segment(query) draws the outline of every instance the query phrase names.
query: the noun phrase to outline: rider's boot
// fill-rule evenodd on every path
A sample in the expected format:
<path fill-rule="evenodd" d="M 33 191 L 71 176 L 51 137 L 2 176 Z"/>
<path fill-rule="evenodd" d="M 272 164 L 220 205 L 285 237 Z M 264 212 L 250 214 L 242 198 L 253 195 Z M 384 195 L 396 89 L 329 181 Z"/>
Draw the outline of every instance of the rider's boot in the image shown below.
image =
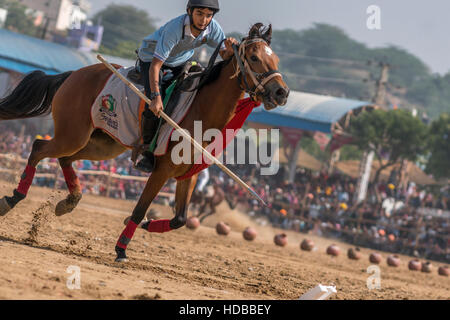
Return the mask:
<path fill-rule="evenodd" d="M 144 145 L 150 145 L 154 136 L 156 133 L 159 119 L 148 109 L 143 112 L 142 128 Z M 144 172 L 149 173 L 153 171 L 155 166 L 155 157 L 153 153 L 147 150 L 142 153 L 143 158 L 136 164 L 136 169 Z"/>

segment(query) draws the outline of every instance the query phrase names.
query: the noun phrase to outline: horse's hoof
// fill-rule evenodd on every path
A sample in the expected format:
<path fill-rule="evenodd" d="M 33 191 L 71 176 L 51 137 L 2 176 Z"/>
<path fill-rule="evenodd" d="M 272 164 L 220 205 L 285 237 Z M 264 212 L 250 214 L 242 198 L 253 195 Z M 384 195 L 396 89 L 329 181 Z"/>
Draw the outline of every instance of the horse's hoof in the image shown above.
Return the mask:
<path fill-rule="evenodd" d="M 70 194 L 66 199 L 60 201 L 57 205 L 55 209 L 55 215 L 57 216 L 61 216 L 71 212 L 74 210 L 81 198 L 81 195 L 74 195 Z"/>
<path fill-rule="evenodd" d="M 5 197 L 3 197 L 0 201 L 0 216 L 4 216 L 5 215 L 12 209 L 8 203 Z"/>
<path fill-rule="evenodd" d="M 116 245 L 115 249 L 117 256 L 115 260 L 115 262 L 128 262 L 128 258 L 127 258 L 125 249 L 121 248 L 117 246 Z"/>
<path fill-rule="evenodd" d="M 69 207 L 67 204 L 67 203 L 66 199 L 62 200 L 56 205 L 55 211 L 55 215 L 57 216 L 61 216 L 66 214 L 72 211 L 73 209 L 74 208 L 70 209 Z"/>

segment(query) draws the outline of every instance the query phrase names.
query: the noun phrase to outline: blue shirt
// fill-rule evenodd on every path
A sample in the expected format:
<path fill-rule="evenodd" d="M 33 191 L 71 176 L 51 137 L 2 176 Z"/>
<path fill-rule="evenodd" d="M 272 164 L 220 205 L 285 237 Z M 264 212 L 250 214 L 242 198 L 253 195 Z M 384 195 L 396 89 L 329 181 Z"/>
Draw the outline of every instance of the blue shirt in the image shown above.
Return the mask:
<path fill-rule="evenodd" d="M 196 38 L 192 35 L 190 27 L 190 19 L 188 15 L 184 14 L 168 22 L 158 30 L 144 39 L 139 50 L 139 56 L 142 61 L 149 62 L 155 57 L 164 62 L 164 66 L 175 67 L 185 64 L 194 54 L 194 49 L 206 43 L 210 47 L 216 48 L 222 40 L 226 37 L 221 27 L 216 20 L 213 19 L 207 28 Z M 221 49 L 225 49 L 224 43 Z"/>

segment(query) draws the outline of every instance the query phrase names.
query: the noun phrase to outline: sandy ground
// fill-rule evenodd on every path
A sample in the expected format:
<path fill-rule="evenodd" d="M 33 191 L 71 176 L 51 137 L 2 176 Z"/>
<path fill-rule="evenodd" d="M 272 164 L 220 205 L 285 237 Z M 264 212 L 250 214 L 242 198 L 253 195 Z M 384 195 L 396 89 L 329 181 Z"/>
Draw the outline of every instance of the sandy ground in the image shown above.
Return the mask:
<path fill-rule="evenodd" d="M 78 207 L 72 213 L 59 218 L 54 215 L 54 208 L 57 202 L 65 197 L 65 192 L 32 186 L 28 197 L 4 217 L 0 217 L 0 299 L 235 299 L 239 300 L 256 299 L 297 299 L 304 293 L 318 284 L 335 285 L 338 292 L 332 299 L 450 299 L 450 278 L 439 276 L 436 269 L 441 263 L 433 262 L 434 269 L 431 274 L 408 271 L 407 264 L 411 257 L 401 256 L 402 262 L 399 268 L 387 267 L 385 252 L 381 265 L 381 290 L 368 290 L 367 284 L 370 250 L 362 248 L 363 258 L 358 261 L 349 260 L 346 255 L 349 245 L 332 240 L 287 231 L 289 243 L 285 248 L 275 246 L 273 242 L 274 235 L 283 231 L 261 226 L 244 214 L 230 210 L 223 202 L 217 214 L 206 219 L 201 227 L 195 230 L 184 228 L 164 234 L 150 234 L 141 229 L 137 230 L 127 252 L 130 262 L 123 264 L 114 263 L 114 247 L 117 239 L 124 227 L 123 220 L 133 209 L 135 202 L 85 195 Z M 80 267 L 80 289 L 68 289 L 67 282 L 72 273 L 67 272 L 70 266 Z M 232 231 L 228 236 L 218 236 L 214 227 L 219 220 L 230 224 Z M 244 241 L 242 231 L 248 226 L 255 227 L 259 234 L 253 242 Z M 316 242 L 317 250 L 310 252 L 300 251 L 299 244 L 306 237 Z M 338 257 L 332 257 L 325 254 L 326 247 L 332 243 L 339 244 L 342 254 Z M 0 193 L 10 195 L 15 185 L 0 181 Z M 172 209 L 161 205 L 153 206 L 163 214 L 163 218 L 172 216 Z"/>

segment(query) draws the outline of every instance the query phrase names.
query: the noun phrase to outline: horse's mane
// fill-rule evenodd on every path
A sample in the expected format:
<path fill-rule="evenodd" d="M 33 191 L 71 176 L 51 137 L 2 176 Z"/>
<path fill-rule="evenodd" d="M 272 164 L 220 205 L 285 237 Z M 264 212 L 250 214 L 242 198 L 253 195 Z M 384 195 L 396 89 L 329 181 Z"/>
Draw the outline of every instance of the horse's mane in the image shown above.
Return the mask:
<path fill-rule="evenodd" d="M 212 67 L 211 71 L 205 74 L 204 76 L 205 78 L 201 80 L 201 84 L 198 89 L 200 89 L 207 85 L 212 83 L 218 79 L 223 68 L 231 62 L 231 58 L 217 63 Z"/>

